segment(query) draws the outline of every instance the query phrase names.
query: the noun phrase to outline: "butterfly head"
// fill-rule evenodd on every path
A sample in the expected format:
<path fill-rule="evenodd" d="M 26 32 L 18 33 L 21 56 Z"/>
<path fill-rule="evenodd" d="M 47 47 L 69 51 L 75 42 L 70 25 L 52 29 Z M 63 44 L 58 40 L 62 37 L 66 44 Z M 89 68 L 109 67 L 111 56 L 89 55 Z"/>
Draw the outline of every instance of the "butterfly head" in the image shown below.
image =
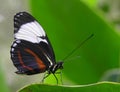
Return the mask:
<path fill-rule="evenodd" d="M 63 62 L 59 62 L 55 64 L 49 69 L 49 71 L 47 72 L 52 73 L 54 74 L 58 69 L 63 69 Z"/>

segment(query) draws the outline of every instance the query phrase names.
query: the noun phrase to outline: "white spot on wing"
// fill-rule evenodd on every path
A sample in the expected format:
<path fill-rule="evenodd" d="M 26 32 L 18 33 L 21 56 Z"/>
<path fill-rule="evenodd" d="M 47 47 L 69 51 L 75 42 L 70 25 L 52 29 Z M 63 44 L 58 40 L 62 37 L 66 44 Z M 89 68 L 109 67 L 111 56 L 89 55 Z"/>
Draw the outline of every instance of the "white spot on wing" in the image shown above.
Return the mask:
<path fill-rule="evenodd" d="M 16 40 L 16 43 L 20 43 L 21 41 L 20 40 Z"/>
<path fill-rule="evenodd" d="M 14 48 L 11 48 L 12 53 L 14 50 Z"/>
<path fill-rule="evenodd" d="M 20 13 L 20 15 L 23 15 L 23 13 Z"/>
<path fill-rule="evenodd" d="M 17 20 L 16 16 L 15 18 L 14 16 L 14 20 Z"/>
<path fill-rule="evenodd" d="M 38 22 L 34 21 L 34 22 L 27 23 L 21 26 L 17 33 L 15 33 L 15 38 L 18 39 L 26 40 L 34 43 L 40 43 L 38 42 L 43 41 L 47 43 L 46 39 L 39 38 L 46 35 L 45 34 L 45 33 L 43 29 Z"/>
<path fill-rule="evenodd" d="M 14 22 L 14 24 L 17 24 L 17 22 Z"/>
<path fill-rule="evenodd" d="M 19 13 L 17 16 L 18 17 L 20 17 Z"/>
<path fill-rule="evenodd" d="M 14 42 L 13 47 L 16 47 L 18 45 L 15 43 Z"/>

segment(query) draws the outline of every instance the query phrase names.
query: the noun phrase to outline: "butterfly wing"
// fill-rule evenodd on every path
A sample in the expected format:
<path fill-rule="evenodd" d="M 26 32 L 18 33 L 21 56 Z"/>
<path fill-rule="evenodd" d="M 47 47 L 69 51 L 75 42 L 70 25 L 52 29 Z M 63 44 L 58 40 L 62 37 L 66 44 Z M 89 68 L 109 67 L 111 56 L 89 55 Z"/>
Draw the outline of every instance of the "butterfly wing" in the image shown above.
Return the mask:
<path fill-rule="evenodd" d="M 11 58 L 14 64 L 18 70 L 16 73 L 21 74 L 29 74 L 27 75 L 34 74 L 44 72 L 50 68 L 48 67 L 50 67 L 56 63 L 55 60 L 55 56 L 52 47 L 48 38 L 45 32 L 41 26 L 35 19 L 35 18 L 31 16 L 31 15 L 26 12 L 19 12 L 21 13 L 17 13 L 14 17 L 14 36 L 15 40 L 12 45 L 11 48 Z"/>

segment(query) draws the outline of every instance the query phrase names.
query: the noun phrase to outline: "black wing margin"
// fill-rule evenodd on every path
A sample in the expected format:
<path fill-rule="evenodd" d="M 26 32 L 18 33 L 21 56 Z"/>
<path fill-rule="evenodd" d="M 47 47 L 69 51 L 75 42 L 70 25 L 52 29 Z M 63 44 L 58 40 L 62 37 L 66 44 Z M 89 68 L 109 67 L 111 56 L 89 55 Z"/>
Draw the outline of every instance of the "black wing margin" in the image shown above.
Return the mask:
<path fill-rule="evenodd" d="M 35 18 L 28 13 L 26 12 L 21 12 L 17 13 L 14 17 L 14 33 L 18 32 L 18 31 L 22 25 L 27 23 L 35 21 Z"/>

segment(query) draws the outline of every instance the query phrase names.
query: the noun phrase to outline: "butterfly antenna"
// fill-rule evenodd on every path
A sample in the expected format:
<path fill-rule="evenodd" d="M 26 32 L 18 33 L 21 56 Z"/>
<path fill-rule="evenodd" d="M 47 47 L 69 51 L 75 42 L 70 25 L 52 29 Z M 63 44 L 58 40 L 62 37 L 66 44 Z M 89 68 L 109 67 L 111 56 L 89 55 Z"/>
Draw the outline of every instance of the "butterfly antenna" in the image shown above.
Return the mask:
<path fill-rule="evenodd" d="M 69 57 L 78 49 L 88 40 L 94 36 L 94 34 L 92 34 L 82 42 L 74 49 L 62 60 L 64 61 Z"/>

